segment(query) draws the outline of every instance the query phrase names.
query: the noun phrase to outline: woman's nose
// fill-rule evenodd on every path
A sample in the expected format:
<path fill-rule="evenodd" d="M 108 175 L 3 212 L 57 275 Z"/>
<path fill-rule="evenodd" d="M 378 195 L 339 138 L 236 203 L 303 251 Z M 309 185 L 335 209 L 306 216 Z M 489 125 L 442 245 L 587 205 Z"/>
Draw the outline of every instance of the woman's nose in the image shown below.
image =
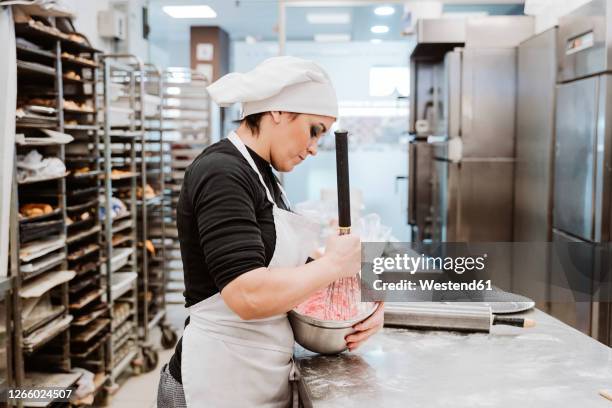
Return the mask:
<path fill-rule="evenodd" d="M 308 152 L 313 156 L 315 156 L 317 154 L 318 148 L 318 143 L 316 142 L 313 143 L 312 142 L 308 149 Z"/>

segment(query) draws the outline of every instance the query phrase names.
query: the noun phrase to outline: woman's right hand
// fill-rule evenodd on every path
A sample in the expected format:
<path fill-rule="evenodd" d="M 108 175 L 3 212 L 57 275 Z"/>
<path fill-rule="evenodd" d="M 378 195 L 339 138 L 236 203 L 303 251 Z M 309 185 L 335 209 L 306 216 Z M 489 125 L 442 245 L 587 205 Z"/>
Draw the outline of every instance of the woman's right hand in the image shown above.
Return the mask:
<path fill-rule="evenodd" d="M 325 257 L 329 257 L 330 261 L 337 267 L 337 279 L 347 277 L 352 277 L 359 273 L 361 266 L 361 243 L 360 239 L 357 235 L 350 234 L 346 235 L 332 235 L 327 240 L 325 252 Z"/>

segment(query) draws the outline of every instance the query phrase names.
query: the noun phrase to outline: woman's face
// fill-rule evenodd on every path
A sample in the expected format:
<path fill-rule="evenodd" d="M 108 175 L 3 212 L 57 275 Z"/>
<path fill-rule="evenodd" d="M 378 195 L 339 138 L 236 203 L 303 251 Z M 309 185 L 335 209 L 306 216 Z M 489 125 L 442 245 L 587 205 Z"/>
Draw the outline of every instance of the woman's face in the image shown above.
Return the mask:
<path fill-rule="evenodd" d="M 275 123 L 274 130 L 271 134 L 270 155 L 272 165 L 277 171 L 288 172 L 303 161 L 310 155 L 316 155 L 317 151 L 317 146 L 319 139 L 327 133 L 335 121 L 333 117 L 308 114 L 294 114 L 283 112 L 271 112 L 272 119 Z"/>

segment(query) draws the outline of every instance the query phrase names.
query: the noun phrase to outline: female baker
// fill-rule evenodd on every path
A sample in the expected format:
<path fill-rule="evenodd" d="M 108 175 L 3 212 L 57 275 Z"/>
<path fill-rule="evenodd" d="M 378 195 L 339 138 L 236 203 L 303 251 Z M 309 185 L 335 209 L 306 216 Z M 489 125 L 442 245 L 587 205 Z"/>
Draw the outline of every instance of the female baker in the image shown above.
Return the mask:
<path fill-rule="evenodd" d="M 158 395 L 158 407 L 287 407 L 294 401 L 290 381 L 296 375 L 292 359 L 294 338 L 286 313 L 321 288 L 342 277 L 354 276 L 360 269 L 360 240 L 354 235 L 334 236 L 327 241 L 325 255 L 311 262 L 306 262 L 309 254 L 314 252 L 319 231 L 314 223 L 290 211 L 286 196 L 271 169 L 287 173 L 317 151 L 317 142 L 331 127 L 337 116 L 337 98 L 327 75 L 316 63 L 293 57 L 275 57 L 265 61 L 248 73 L 230 73 L 208 87 L 211 98 L 221 106 L 242 103 L 242 119 L 237 130 L 230 133 L 228 137 L 206 148 L 186 170 L 177 210 L 177 222 L 184 272 L 186 306 L 189 312 L 188 324 L 171 360 L 162 370 Z M 357 332 L 346 337 L 348 348 L 354 350 L 382 326 L 383 313 L 380 307 L 370 318 L 355 327 Z"/>

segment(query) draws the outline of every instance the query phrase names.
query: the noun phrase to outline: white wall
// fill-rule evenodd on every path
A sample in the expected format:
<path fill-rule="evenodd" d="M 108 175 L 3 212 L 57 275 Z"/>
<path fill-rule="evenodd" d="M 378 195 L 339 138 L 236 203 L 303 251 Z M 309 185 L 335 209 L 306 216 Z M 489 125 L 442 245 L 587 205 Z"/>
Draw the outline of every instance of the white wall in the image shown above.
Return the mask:
<path fill-rule="evenodd" d="M 143 38 L 143 29 L 142 8 L 149 2 L 146 0 L 120 0 L 118 1 L 112 1 L 111 4 L 117 4 L 119 9 L 125 12 L 127 19 L 128 35 L 126 40 L 118 43 L 117 52 L 133 54 L 137 56 L 144 62 L 149 62 L 149 54 L 148 41 Z"/>
<path fill-rule="evenodd" d="M 111 41 L 104 39 L 98 35 L 97 26 L 97 15 L 98 11 L 109 9 L 110 0 L 82 1 L 84 0 L 63 0 L 63 3 L 74 13 L 76 17 L 74 21 L 75 26 L 78 31 L 87 36 L 93 46 L 107 52 L 112 52 L 112 45 Z"/>
<path fill-rule="evenodd" d="M 525 13 L 531 15 L 535 16 L 535 27 L 536 33 L 540 33 L 558 24 L 558 21 L 560 17 L 569 13 L 584 4 L 588 3 L 591 0 L 526 0 L 525 5 Z"/>
<path fill-rule="evenodd" d="M 160 27 L 151 27 L 152 32 L 151 39 L 151 62 L 163 69 L 169 67 L 190 67 L 190 38 L 189 33 L 186 34 L 184 39 L 179 41 L 170 38 L 166 38 L 155 31 L 160 31 Z"/>
<path fill-rule="evenodd" d="M 351 183 L 351 187 L 362 191 L 365 213 L 379 213 L 384 224 L 392 227 L 394 235 L 401 240 L 409 240 L 409 230 L 407 224 L 407 197 L 406 184 L 401 182 L 396 183 L 396 176 L 406 176 L 408 169 L 408 155 L 406 145 L 396 144 L 363 144 L 352 147 L 349 155 Z M 385 42 L 378 44 L 366 42 L 332 43 L 300 42 L 287 42 L 286 54 L 314 60 L 327 71 L 336 89 L 340 102 L 364 102 L 380 100 L 369 96 L 369 76 L 371 67 L 380 66 L 408 66 L 411 43 L 407 40 L 399 42 Z M 311 157 L 291 172 L 283 174 L 283 182 L 290 200 L 295 204 L 303 201 L 320 199 L 320 189 L 336 189 L 335 154 L 333 150 L 320 150 L 316 157 Z M 250 44 L 243 42 L 234 42 L 232 57 L 233 65 L 231 70 L 243 72 L 250 70 L 263 60 L 278 54 L 278 44 L 274 42 L 261 42 Z"/>
<path fill-rule="evenodd" d="M 322 66 L 329 74 L 341 100 L 361 100 L 369 98 L 369 69 L 374 66 L 408 66 L 411 42 L 407 40 L 400 42 L 385 42 L 378 44 L 365 42 L 329 43 L 303 42 L 291 41 L 286 44 L 286 54 L 314 60 Z M 243 72 L 251 69 L 266 58 L 278 55 L 278 44 L 274 42 L 261 42 L 250 44 L 243 42 L 234 42 L 232 57 L 233 64 L 232 70 Z"/>
<path fill-rule="evenodd" d="M 63 0 L 63 2 L 76 16 L 74 23 L 77 30 L 87 36 L 94 47 L 98 48 L 107 53 L 116 52 L 122 52 L 134 54 L 145 61 L 149 60 L 148 42 L 142 38 L 142 7 L 147 4 L 147 0 L 136 0 L 122 1 L 100 0 L 91 1 L 77 0 Z M 128 19 L 128 39 L 124 42 L 115 43 L 113 40 L 103 38 L 98 35 L 97 15 L 99 11 L 106 10 L 115 3 L 124 5 Z"/>

